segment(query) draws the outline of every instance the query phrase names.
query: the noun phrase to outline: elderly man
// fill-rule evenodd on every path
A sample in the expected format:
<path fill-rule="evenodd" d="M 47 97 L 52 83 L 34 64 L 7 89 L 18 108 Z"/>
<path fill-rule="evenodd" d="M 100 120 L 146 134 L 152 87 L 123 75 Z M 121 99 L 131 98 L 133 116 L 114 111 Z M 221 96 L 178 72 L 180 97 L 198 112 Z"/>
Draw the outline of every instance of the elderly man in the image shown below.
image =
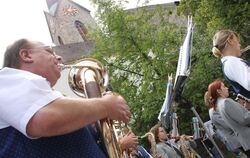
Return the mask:
<path fill-rule="evenodd" d="M 128 106 L 122 97 L 113 95 L 106 95 L 101 98 L 94 98 L 90 99 L 65 97 L 59 92 L 50 88 L 55 85 L 60 76 L 60 69 L 58 65 L 61 61 L 61 57 L 57 55 L 47 46 L 40 42 L 31 41 L 26 39 L 20 39 L 8 47 L 5 54 L 3 69 L 0 70 L 0 126 L 0 158 L 12 158 L 16 157 L 21 158 L 83 158 L 102 158 L 106 156 L 96 143 L 94 138 L 86 126 L 99 120 L 104 118 L 108 118 L 128 122 L 130 115 Z"/>

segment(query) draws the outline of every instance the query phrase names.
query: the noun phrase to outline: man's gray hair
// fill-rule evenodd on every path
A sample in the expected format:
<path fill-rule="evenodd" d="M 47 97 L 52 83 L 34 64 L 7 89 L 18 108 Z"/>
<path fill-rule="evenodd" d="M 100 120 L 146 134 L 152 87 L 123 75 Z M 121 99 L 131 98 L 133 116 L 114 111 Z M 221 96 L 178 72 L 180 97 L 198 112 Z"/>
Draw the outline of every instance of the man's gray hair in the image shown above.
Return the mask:
<path fill-rule="evenodd" d="M 30 44 L 30 41 L 26 39 L 20 39 L 16 41 L 13 44 L 8 46 L 5 52 L 4 56 L 4 60 L 3 67 L 18 68 L 19 68 L 20 64 L 19 57 L 19 51 L 22 49 L 28 48 Z"/>

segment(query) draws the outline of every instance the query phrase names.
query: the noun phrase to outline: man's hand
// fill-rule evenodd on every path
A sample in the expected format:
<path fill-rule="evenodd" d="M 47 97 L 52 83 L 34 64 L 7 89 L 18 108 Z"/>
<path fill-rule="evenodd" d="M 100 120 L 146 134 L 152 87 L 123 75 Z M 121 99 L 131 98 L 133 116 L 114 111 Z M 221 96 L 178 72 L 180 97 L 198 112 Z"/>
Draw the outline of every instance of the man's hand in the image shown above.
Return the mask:
<path fill-rule="evenodd" d="M 129 108 L 126 101 L 125 102 L 124 98 L 119 95 L 110 94 L 106 94 L 108 95 L 103 96 L 104 101 L 106 102 L 105 104 L 107 117 L 113 120 L 117 120 L 127 122 L 129 121 L 131 114 L 129 110 Z"/>
<path fill-rule="evenodd" d="M 135 136 L 135 134 L 130 131 L 130 132 L 123 137 L 121 138 L 119 142 L 120 142 L 120 147 L 121 145 L 122 150 L 126 150 L 130 148 L 132 148 L 136 149 L 137 146 L 139 142 L 138 143 L 138 138 L 139 137 Z"/>
<path fill-rule="evenodd" d="M 250 110 L 250 103 L 243 99 L 239 99 L 238 102 L 239 103 L 247 109 Z"/>

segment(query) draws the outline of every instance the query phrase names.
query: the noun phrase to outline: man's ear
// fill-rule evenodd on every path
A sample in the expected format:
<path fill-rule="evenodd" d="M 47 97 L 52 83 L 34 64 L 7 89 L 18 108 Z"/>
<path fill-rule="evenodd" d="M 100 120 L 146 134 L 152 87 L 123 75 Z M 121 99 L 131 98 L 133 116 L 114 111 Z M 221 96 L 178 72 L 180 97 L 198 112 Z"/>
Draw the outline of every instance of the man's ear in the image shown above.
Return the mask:
<path fill-rule="evenodd" d="M 20 60 L 25 63 L 32 63 L 33 61 L 32 57 L 29 51 L 27 50 L 29 49 L 20 49 L 19 54 Z"/>

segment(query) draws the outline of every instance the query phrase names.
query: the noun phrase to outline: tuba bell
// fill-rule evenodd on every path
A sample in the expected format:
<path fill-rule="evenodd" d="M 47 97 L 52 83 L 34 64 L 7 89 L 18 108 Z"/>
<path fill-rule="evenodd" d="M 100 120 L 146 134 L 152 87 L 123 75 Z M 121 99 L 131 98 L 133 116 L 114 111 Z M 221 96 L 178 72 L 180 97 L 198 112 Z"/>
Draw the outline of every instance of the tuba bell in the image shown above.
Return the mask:
<path fill-rule="evenodd" d="M 86 58 L 78 61 L 76 64 L 72 65 L 66 65 L 60 64 L 61 69 L 70 69 L 69 73 L 68 78 L 69 85 L 72 91 L 77 95 L 81 97 L 88 98 L 102 97 L 102 95 L 105 91 L 106 86 L 107 88 L 108 82 L 108 77 L 107 72 L 104 66 L 98 61 L 94 59 L 90 58 Z M 97 122 L 95 128 L 100 132 L 102 136 L 101 140 L 104 144 L 109 158 L 123 158 L 123 155 L 118 143 L 118 138 L 116 137 L 115 130 L 116 132 L 118 127 L 114 123 L 113 125 L 113 121 L 107 118 Z"/>

